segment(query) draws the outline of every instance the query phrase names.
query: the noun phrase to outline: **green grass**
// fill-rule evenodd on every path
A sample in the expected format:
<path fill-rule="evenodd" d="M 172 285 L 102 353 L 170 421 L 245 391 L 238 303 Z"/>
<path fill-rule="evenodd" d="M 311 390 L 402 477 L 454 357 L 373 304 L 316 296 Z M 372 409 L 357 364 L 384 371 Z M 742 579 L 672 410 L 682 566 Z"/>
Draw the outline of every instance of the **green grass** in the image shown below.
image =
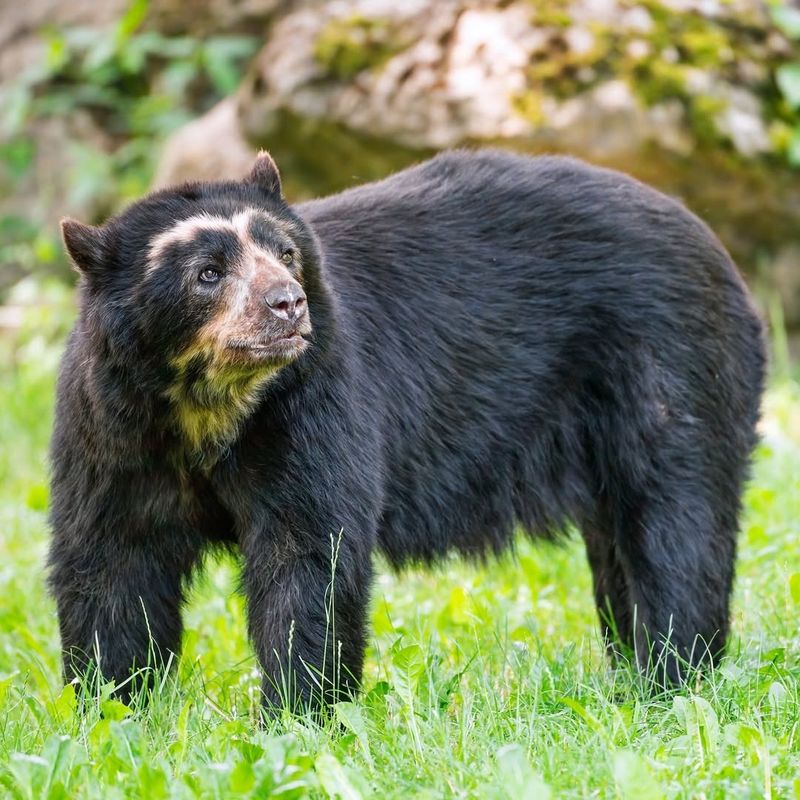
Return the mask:
<path fill-rule="evenodd" d="M 800 385 L 787 379 L 775 382 L 768 396 L 764 443 L 759 450 L 743 526 L 730 655 L 714 674 L 681 693 L 655 697 L 642 691 L 634 672 L 610 670 L 602 654 L 584 555 L 577 539 L 562 547 L 519 543 L 518 554 L 480 568 L 450 561 L 436 571 L 393 576 L 382 567 L 374 590 L 373 631 L 362 698 L 336 707 L 336 723 L 321 728 L 307 720 L 287 718 L 264 728 L 258 725 L 257 668 L 246 640 L 242 598 L 235 593 L 236 567 L 232 561 L 214 562 L 198 583 L 186 611 L 187 633 L 175 677 L 162 681 L 146 709 L 129 709 L 102 694 L 79 715 L 73 689 L 61 687 L 57 622 L 44 586 L 43 562 L 47 539 L 46 447 L 51 422 L 54 374 L 70 296 L 53 290 L 49 307 L 29 314 L 23 331 L 0 346 L 0 798 L 196 798 L 281 797 L 476 798 L 613 797 L 800 797 L 800 640 Z"/>

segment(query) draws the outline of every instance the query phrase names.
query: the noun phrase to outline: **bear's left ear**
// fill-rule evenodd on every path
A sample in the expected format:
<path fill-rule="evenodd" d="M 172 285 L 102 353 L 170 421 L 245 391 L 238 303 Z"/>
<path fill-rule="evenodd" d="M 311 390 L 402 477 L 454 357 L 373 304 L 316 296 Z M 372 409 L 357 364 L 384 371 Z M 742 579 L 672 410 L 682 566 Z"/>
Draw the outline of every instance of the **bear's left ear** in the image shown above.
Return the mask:
<path fill-rule="evenodd" d="M 278 169 L 275 162 L 267 151 L 261 150 L 258 155 L 254 165 L 248 177 L 248 181 L 257 185 L 269 194 L 280 197 L 282 190 L 281 181 Z"/>

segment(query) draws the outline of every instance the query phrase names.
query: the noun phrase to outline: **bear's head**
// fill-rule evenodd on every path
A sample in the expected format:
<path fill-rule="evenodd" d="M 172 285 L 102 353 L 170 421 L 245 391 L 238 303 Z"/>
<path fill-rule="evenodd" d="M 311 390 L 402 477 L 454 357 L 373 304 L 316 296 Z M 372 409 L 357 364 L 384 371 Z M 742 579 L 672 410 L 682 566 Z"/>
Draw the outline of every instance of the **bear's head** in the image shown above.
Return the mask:
<path fill-rule="evenodd" d="M 309 346 L 312 327 L 305 273 L 318 267 L 319 252 L 313 235 L 282 197 L 280 175 L 271 157 L 262 151 L 245 181 L 190 184 L 154 193 L 97 228 L 66 219 L 61 226 L 66 249 L 82 277 L 82 331 L 93 338 L 98 355 L 152 387 L 171 402 L 172 419 L 192 450 L 227 443 L 264 385 L 283 368 L 300 357 Z"/>

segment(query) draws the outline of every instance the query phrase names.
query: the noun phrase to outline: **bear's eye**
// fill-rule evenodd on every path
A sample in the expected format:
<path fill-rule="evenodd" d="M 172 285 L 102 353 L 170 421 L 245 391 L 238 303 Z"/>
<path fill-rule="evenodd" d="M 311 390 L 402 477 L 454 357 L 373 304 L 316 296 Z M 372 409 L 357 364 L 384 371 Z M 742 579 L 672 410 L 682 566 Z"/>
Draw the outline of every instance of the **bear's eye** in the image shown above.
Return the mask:
<path fill-rule="evenodd" d="M 221 271 L 208 267 L 200 271 L 198 278 L 201 282 L 212 283 L 219 281 L 221 277 Z"/>
<path fill-rule="evenodd" d="M 294 253 L 292 250 L 288 250 L 283 253 L 281 257 L 283 262 L 287 264 L 291 263 L 294 258 Z"/>

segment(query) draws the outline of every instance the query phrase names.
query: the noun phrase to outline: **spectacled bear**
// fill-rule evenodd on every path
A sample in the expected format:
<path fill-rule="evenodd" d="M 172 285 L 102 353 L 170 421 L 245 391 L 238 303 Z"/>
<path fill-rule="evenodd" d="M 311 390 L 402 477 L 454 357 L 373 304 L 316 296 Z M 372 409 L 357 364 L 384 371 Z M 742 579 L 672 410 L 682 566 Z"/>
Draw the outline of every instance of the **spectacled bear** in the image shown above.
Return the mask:
<path fill-rule="evenodd" d="M 382 552 L 393 566 L 434 562 L 453 550 L 478 559 L 504 550 L 518 529 L 532 536 L 552 536 L 574 523 L 585 539 L 602 628 L 612 655 L 630 647 L 642 669 L 671 683 L 720 653 L 726 641 L 741 497 L 754 445 L 765 366 L 762 325 L 732 260 L 709 229 L 677 202 L 623 175 L 563 157 L 530 157 L 488 150 L 448 152 L 378 182 L 292 207 L 284 200 L 278 169 L 266 152 L 243 181 L 193 183 L 153 193 L 97 228 L 64 220 L 64 244 L 80 274 L 80 314 L 62 358 L 52 450 L 52 538 L 49 582 L 57 604 L 67 680 L 94 668 L 117 682 L 180 651 L 183 590 L 208 548 L 231 545 L 241 553 L 249 632 L 262 669 L 265 704 L 318 707 L 356 689 L 362 672 L 374 552 Z"/>

